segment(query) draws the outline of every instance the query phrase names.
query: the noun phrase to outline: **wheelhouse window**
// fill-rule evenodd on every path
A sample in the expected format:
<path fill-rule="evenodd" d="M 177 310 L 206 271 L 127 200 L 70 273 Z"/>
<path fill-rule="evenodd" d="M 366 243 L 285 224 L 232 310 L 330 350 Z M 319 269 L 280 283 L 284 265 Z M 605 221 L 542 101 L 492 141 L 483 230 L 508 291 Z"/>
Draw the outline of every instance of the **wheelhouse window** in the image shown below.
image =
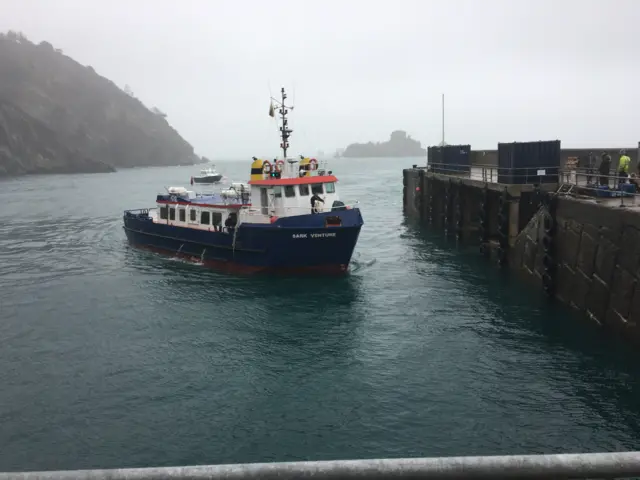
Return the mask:
<path fill-rule="evenodd" d="M 219 212 L 211 212 L 211 221 L 212 225 L 220 225 L 222 222 L 222 214 Z"/>
<path fill-rule="evenodd" d="M 274 197 L 277 198 L 281 198 L 282 196 L 282 187 L 280 186 L 274 186 Z"/>
<path fill-rule="evenodd" d="M 179 210 L 179 221 L 181 222 L 185 222 L 186 220 L 186 210 L 182 208 L 180 209 Z"/>
<path fill-rule="evenodd" d="M 305 184 L 303 185 L 299 185 L 299 188 L 300 196 L 308 196 L 309 194 L 309 186 Z"/>
<path fill-rule="evenodd" d="M 162 206 L 160 209 L 160 218 L 164 220 L 166 220 L 168 217 L 168 207 L 166 206 Z"/>
<path fill-rule="evenodd" d="M 174 221 L 175 219 L 175 215 L 176 211 L 175 207 L 171 207 L 169 210 L 169 220 Z"/>
<path fill-rule="evenodd" d="M 190 219 L 192 222 L 196 222 L 197 220 L 197 213 L 195 209 L 191 209 L 190 212 Z"/>
<path fill-rule="evenodd" d="M 202 211 L 201 214 L 200 223 L 204 225 L 210 225 L 210 212 L 206 211 Z"/>
<path fill-rule="evenodd" d="M 325 186 L 325 190 L 327 194 L 335 193 L 335 183 L 331 182 L 332 183 L 326 183 Z"/>
<path fill-rule="evenodd" d="M 313 194 L 322 194 L 323 192 L 323 184 L 321 183 L 317 183 L 319 184 L 312 184 L 311 186 L 311 190 Z"/>
<path fill-rule="evenodd" d="M 288 185 L 284 187 L 285 197 L 289 198 L 294 197 L 295 197 L 295 187 L 291 185 Z"/>

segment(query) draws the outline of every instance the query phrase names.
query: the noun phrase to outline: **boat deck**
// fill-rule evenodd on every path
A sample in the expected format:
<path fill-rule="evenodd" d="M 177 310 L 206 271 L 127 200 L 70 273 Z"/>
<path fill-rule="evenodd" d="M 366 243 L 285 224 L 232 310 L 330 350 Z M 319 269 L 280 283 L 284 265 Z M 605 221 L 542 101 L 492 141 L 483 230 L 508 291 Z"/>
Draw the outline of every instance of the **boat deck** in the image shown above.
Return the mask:
<path fill-rule="evenodd" d="M 196 194 L 195 198 L 189 199 L 191 203 L 195 203 L 205 205 L 218 205 L 237 204 L 237 199 L 233 198 L 231 199 L 223 198 L 221 194 L 217 193 L 212 193 L 210 194 Z"/>
<path fill-rule="evenodd" d="M 250 194 L 245 193 L 243 198 L 239 196 L 226 197 L 216 192 L 214 193 L 207 193 L 197 194 L 193 197 L 189 197 L 182 195 L 158 195 L 157 200 L 160 203 L 165 203 L 172 204 L 177 202 L 181 204 L 190 204 L 197 206 L 224 207 L 222 208 L 247 206 L 251 205 Z"/>

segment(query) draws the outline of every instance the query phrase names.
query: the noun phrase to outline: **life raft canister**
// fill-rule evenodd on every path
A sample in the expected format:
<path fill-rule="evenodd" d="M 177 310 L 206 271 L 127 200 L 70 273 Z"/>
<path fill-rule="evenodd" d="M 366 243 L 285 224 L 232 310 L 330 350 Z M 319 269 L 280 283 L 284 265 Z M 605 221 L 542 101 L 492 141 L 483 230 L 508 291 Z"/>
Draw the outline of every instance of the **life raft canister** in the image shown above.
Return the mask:
<path fill-rule="evenodd" d="M 254 160 L 251 166 L 251 171 L 250 180 L 262 180 L 263 178 L 263 160 L 254 157 Z"/>
<path fill-rule="evenodd" d="M 275 171 L 280 172 L 282 172 L 284 168 L 284 160 L 277 160 L 275 164 Z"/>
<path fill-rule="evenodd" d="M 270 162 L 267 160 L 266 159 L 263 163 L 262 172 L 265 174 L 270 174 L 272 170 L 272 166 Z"/>

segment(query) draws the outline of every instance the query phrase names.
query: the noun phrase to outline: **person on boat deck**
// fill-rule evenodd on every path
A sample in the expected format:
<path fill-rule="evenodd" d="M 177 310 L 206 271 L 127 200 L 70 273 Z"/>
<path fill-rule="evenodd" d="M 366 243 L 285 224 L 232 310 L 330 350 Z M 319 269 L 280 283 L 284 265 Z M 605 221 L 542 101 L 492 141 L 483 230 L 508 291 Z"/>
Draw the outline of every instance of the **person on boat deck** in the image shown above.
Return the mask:
<path fill-rule="evenodd" d="M 231 212 L 225 221 L 225 228 L 226 226 L 228 232 L 231 232 L 235 227 L 237 223 L 237 218 L 235 214 Z"/>
<path fill-rule="evenodd" d="M 317 193 L 313 193 L 313 194 L 310 200 L 312 214 L 314 214 L 319 213 L 316 208 L 316 204 L 318 201 L 323 203 L 324 205 L 324 201 L 323 199 L 319 197 Z"/>

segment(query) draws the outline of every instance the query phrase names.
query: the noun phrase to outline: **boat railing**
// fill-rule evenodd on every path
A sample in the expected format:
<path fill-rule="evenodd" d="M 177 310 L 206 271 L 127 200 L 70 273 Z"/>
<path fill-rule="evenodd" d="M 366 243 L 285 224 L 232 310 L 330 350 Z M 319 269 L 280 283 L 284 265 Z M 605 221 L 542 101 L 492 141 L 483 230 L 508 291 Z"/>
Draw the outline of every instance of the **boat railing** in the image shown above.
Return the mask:
<path fill-rule="evenodd" d="M 205 206 L 213 208 L 217 205 L 232 206 L 251 205 L 250 193 L 239 193 L 236 195 L 224 195 L 219 192 L 213 192 L 209 193 L 205 192 L 201 192 L 192 197 L 187 198 L 176 195 L 167 195 L 167 198 L 162 200 L 167 200 L 171 202 L 185 202 L 180 207 L 187 207 L 189 204 L 194 203 L 199 207 Z M 211 202 L 211 206 L 207 204 Z"/>
<path fill-rule="evenodd" d="M 269 216 L 273 216 L 284 217 L 302 215 L 313 213 L 310 205 L 308 206 L 281 207 L 271 206 L 265 208 L 261 208 L 256 206 L 244 207 L 242 210 L 243 215 L 268 217 Z M 352 203 L 339 205 L 334 208 L 333 205 L 316 204 L 315 213 L 325 213 L 334 211 L 347 210 L 359 208 L 360 202 L 356 201 Z"/>
<path fill-rule="evenodd" d="M 154 214 L 157 209 L 154 207 L 150 208 L 133 209 L 125 210 L 124 213 L 125 216 L 134 217 L 150 217 Z"/>
<path fill-rule="evenodd" d="M 10 472 L 0 473 L 0 480 L 9 479 L 35 480 L 40 479 L 59 480 L 86 479 L 131 479 L 146 480 L 166 478 L 181 479 L 207 478 L 212 480 L 221 479 L 255 480 L 312 478 L 318 480 L 355 479 L 481 479 L 526 479 L 631 478 L 640 476 L 640 452 L 612 452 L 607 453 L 550 454 L 524 455 L 448 457 L 311 461 L 293 462 L 157 467 L 126 469 L 34 472 Z"/>
<path fill-rule="evenodd" d="M 315 212 L 318 213 L 322 213 L 334 211 L 347 210 L 353 209 L 359 207 L 359 201 L 356 201 L 350 204 L 342 204 L 334 208 L 333 205 L 330 205 L 322 203 L 316 203 Z M 311 206 L 286 207 L 283 207 L 279 210 L 283 210 L 287 213 L 291 212 L 292 215 L 301 215 L 311 213 Z"/>

